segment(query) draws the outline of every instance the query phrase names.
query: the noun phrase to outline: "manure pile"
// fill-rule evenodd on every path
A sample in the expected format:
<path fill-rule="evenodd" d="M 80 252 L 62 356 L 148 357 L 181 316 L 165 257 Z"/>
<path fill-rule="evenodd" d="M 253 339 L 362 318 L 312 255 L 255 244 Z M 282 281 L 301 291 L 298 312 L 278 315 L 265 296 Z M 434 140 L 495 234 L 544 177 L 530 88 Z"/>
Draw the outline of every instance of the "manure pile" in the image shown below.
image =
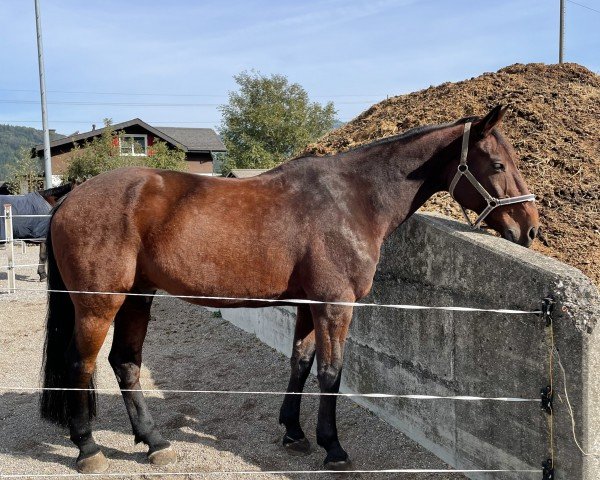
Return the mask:
<path fill-rule="evenodd" d="M 456 83 L 446 83 L 410 94 L 390 98 L 375 105 L 344 126 L 331 132 L 318 142 L 307 147 L 303 154 L 318 155 L 332 154 L 422 125 L 443 123 L 471 115 L 484 115 L 497 104 L 509 104 L 511 108 L 505 117 L 501 128 L 516 150 L 519 158 L 517 163 L 532 193 L 536 194 L 541 217 L 541 232 L 532 248 L 580 269 L 600 286 L 600 76 L 577 64 L 550 65 L 538 64 L 516 64 L 497 71 Z M 421 210 L 438 212 L 462 220 L 459 208 L 446 192 L 431 199 Z"/>

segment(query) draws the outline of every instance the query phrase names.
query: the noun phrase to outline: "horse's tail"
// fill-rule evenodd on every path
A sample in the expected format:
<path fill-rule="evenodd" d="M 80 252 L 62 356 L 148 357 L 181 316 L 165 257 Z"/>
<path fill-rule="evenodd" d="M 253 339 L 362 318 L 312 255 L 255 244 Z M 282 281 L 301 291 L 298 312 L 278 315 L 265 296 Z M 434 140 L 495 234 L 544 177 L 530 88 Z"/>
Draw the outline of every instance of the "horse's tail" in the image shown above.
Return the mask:
<path fill-rule="evenodd" d="M 49 420 L 62 425 L 68 425 L 68 412 L 67 391 L 61 389 L 69 387 L 66 353 L 73 336 L 75 321 L 75 314 L 74 305 L 69 294 L 63 292 L 66 288 L 57 264 L 52 245 L 51 230 L 51 219 L 46 238 L 48 269 L 48 304 L 46 322 L 46 334 L 42 366 L 43 388 L 52 390 L 42 390 L 40 410 L 42 417 Z M 93 380 L 91 380 L 89 393 L 90 417 L 95 416 L 96 410 L 96 398 Z M 54 216 L 58 206 L 53 211 Z"/>

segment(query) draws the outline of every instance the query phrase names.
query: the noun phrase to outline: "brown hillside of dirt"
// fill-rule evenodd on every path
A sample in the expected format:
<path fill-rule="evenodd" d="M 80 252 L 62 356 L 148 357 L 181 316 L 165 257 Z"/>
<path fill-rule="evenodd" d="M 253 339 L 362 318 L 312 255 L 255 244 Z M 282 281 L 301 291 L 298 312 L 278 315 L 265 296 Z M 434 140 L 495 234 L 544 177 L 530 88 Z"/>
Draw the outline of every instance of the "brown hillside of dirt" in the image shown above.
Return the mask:
<path fill-rule="evenodd" d="M 576 267 L 600 286 L 600 76 L 577 64 L 550 65 L 538 64 L 517 64 L 458 83 L 446 83 L 410 94 L 393 97 L 373 106 L 343 127 L 331 132 L 315 144 L 310 145 L 303 154 L 320 155 L 332 154 L 422 125 L 444 123 L 471 115 L 484 115 L 497 104 L 508 104 L 512 107 L 503 120 L 502 129 L 515 148 L 520 159 L 517 165 L 523 174 L 530 189 L 537 197 L 542 226 L 538 241 L 534 242 L 533 249 Z M 421 210 L 440 212 L 458 219 L 463 218 L 456 203 L 446 193 L 436 195 Z"/>

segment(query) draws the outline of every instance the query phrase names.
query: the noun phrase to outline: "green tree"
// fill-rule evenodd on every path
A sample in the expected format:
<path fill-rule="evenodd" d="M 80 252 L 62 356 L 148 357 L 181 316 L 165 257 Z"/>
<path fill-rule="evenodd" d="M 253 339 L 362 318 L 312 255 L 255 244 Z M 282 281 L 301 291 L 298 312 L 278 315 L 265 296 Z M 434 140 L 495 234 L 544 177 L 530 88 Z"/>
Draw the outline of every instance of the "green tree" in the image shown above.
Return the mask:
<path fill-rule="evenodd" d="M 266 76 L 254 71 L 238 73 L 234 78 L 239 87 L 239 91 L 229 93 L 229 103 L 219 107 L 222 114 L 221 137 L 228 150 L 227 156 L 222 168 L 224 172 L 237 168 L 271 168 L 281 163 L 330 130 L 334 126 L 336 112 L 333 103 L 329 102 L 323 106 L 315 102 L 310 102 L 307 92 L 298 83 L 290 83 L 286 77 L 278 74 Z"/>
<path fill-rule="evenodd" d="M 100 135 L 81 145 L 75 144 L 64 176 L 70 181 L 81 182 L 106 171 L 128 166 L 139 166 L 175 170 L 186 170 L 185 152 L 178 148 L 172 148 L 164 142 L 155 138 L 153 145 L 148 147 L 148 155 L 122 155 L 119 145 L 128 140 L 122 134 L 114 130 L 109 119 L 105 119 L 105 127 Z M 141 147 L 133 142 L 134 152 Z"/>
<path fill-rule="evenodd" d="M 170 170 L 186 170 L 187 166 L 185 162 L 186 154 L 181 148 L 172 148 L 166 143 L 156 138 L 155 138 L 152 146 L 149 147 L 149 155 L 146 159 L 145 165 L 149 167 Z"/>
<path fill-rule="evenodd" d="M 30 149 L 24 147 L 19 150 L 17 160 L 11 163 L 6 166 L 6 180 L 11 194 L 18 194 L 36 191 L 42 189 L 44 185 L 43 172 L 41 161 L 38 157 L 32 157 Z"/>

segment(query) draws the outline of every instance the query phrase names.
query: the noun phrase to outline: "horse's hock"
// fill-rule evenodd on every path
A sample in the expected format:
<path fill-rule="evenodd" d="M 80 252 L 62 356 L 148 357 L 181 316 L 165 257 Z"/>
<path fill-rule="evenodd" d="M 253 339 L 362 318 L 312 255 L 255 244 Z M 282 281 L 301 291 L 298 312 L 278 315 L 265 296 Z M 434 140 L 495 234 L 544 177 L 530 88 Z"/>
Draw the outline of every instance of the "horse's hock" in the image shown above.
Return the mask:
<path fill-rule="evenodd" d="M 600 296 L 597 288 L 579 270 L 490 235 L 475 232 L 449 219 L 427 215 L 415 215 L 386 241 L 369 301 L 380 303 L 539 310 L 543 298 L 553 294 L 558 301 L 553 317 L 555 343 L 559 353 L 553 365 L 554 399 L 554 438 L 556 479 L 598 480 L 600 470 L 600 345 L 596 325 L 600 315 Z M 550 384 L 550 331 L 543 319 L 534 315 L 505 315 L 496 313 L 400 310 L 379 308 L 356 308 L 346 351 L 342 384 L 344 391 L 434 395 L 539 398 L 541 389 Z M 480 401 L 375 399 L 361 397 L 356 400 L 458 469 L 538 469 L 550 455 L 549 416 L 535 403 Z M 224 317 L 289 356 L 293 337 L 293 308 L 223 310 Z M 584 452 L 599 454 L 584 456 L 574 442 L 566 392 L 574 413 L 576 435 Z M 558 359 L 567 373 L 567 393 Z M 506 478 L 487 474 L 479 478 Z"/>

